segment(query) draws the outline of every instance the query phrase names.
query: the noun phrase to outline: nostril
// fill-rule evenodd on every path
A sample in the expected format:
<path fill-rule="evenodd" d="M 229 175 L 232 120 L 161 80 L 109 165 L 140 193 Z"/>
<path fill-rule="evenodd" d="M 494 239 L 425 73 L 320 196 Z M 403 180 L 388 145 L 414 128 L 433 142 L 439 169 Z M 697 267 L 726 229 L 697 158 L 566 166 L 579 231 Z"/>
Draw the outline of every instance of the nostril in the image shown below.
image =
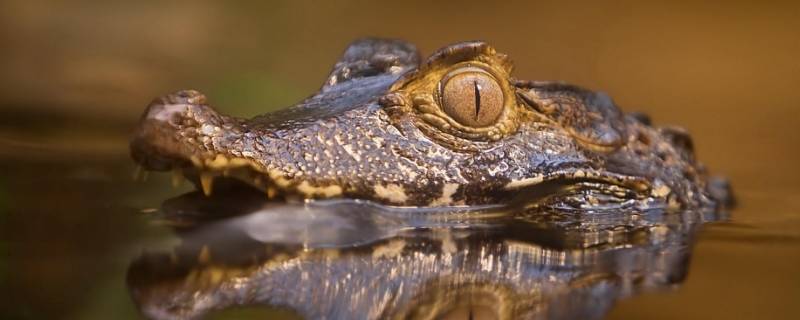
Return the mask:
<path fill-rule="evenodd" d="M 168 100 L 167 102 L 174 104 L 194 104 L 198 105 L 206 103 L 206 96 L 198 91 L 189 89 L 190 90 L 181 90 L 171 94 L 166 95 L 164 98 Z"/>
<path fill-rule="evenodd" d="M 205 105 L 206 99 L 202 93 L 194 90 L 181 90 L 155 99 L 146 109 L 135 131 L 130 144 L 131 154 L 135 161 L 149 170 L 166 170 L 189 161 L 186 153 L 187 147 L 192 148 L 186 138 L 196 134 L 200 124 L 215 124 L 218 116 L 209 106 Z"/>
<path fill-rule="evenodd" d="M 176 115 L 182 115 L 191 106 L 204 105 L 206 101 L 206 96 L 196 90 L 182 90 L 174 93 L 163 96 L 153 101 L 148 107 L 144 116 L 144 120 L 154 120 L 162 122 L 168 122 L 176 117 Z"/>

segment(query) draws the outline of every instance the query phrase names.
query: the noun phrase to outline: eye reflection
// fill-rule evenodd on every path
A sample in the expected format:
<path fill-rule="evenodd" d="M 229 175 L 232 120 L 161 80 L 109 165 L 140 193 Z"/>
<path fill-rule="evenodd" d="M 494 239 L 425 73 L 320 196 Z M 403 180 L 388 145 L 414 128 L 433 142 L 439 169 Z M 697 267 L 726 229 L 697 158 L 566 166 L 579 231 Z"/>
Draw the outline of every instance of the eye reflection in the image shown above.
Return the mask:
<path fill-rule="evenodd" d="M 466 126 L 477 127 L 483 127 L 491 125 L 497 120 L 503 111 L 504 101 L 503 92 L 498 82 L 490 75 L 483 71 L 475 69 L 460 71 L 444 79 L 441 89 L 441 101 L 443 109 L 448 115 L 458 122 Z"/>

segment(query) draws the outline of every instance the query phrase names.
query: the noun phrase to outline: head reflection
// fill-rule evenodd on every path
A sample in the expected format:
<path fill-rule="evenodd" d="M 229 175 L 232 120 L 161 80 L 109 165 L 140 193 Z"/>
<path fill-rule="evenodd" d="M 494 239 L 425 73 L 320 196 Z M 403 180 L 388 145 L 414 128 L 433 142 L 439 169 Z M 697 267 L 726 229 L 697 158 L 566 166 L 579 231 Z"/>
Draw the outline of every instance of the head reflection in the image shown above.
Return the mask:
<path fill-rule="evenodd" d="M 240 191 L 205 197 L 196 192 L 166 201 L 161 209 L 162 218 L 172 224 L 181 239 L 179 246 L 142 255 L 131 262 L 127 281 L 132 297 L 144 315 L 150 318 L 197 318 L 213 311 L 246 306 L 288 307 L 304 318 L 482 319 L 601 318 L 617 298 L 680 282 L 686 275 L 692 235 L 703 222 L 719 218 L 718 214 L 706 212 L 665 213 L 660 211 L 586 214 L 535 212 L 496 207 L 469 208 L 405 209 L 380 206 L 366 202 L 343 200 L 302 203 L 270 203 L 258 192 Z"/>

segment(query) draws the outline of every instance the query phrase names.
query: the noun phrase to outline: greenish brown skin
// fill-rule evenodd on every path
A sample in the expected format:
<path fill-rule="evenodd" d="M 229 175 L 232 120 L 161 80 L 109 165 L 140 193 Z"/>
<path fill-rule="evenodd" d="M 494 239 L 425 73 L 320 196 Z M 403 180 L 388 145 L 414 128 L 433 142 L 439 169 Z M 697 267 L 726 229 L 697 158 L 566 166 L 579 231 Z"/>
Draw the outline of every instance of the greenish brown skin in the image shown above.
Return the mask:
<path fill-rule="evenodd" d="M 405 41 L 366 39 L 352 43 L 319 92 L 292 107 L 246 120 L 219 114 L 209 106 L 203 94 L 187 89 L 156 99 L 145 111 L 131 144 L 133 158 L 147 170 L 177 170 L 211 193 L 213 177 L 233 176 L 274 196 L 288 198 L 354 198 L 401 206 L 453 206 L 525 202 L 528 206 L 578 211 L 629 208 L 693 208 L 717 206 L 730 200 L 725 184 L 709 179 L 702 165 L 695 160 L 689 136 L 681 129 L 653 127 L 645 117 L 622 113 L 606 95 L 563 83 L 518 80 L 511 76 L 512 62 L 483 42 L 464 42 L 443 48 L 421 63 L 416 49 Z M 466 69 L 477 70 L 496 80 L 502 94 L 501 114 L 482 127 L 463 125 L 444 110 L 442 95 L 443 79 Z"/>

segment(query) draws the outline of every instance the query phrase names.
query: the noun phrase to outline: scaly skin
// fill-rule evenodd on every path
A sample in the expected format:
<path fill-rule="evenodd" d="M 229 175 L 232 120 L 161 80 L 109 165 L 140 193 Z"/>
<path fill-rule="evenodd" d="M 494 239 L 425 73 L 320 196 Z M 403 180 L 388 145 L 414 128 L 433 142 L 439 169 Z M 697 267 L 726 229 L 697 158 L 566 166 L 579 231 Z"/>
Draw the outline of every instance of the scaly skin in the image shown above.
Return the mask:
<path fill-rule="evenodd" d="M 148 170 L 176 170 L 189 176 L 207 192 L 211 192 L 213 178 L 222 175 L 235 176 L 272 196 L 307 198 L 354 198 L 401 206 L 441 206 L 491 204 L 524 201 L 534 206 L 572 210 L 587 210 L 628 207 L 641 208 L 686 208 L 713 207 L 729 200 L 725 188 L 709 180 L 702 167 L 694 158 L 689 137 L 680 129 L 654 127 L 639 116 L 623 114 L 606 95 L 562 83 L 523 81 L 511 77 L 512 62 L 483 42 L 465 42 L 443 48 L 421 63 L 414 46 L 400 41 L 370 39 L 353 42 L 318 93 L 288 109 L 245 120 L 219 114 L 207 104 L 205 96 L 193 90 L 180 91 L 157 99 L 145 111 L 131 145 L 133 158 Z M 486 127 L 466 126 L 444 111 L 442 89 L 444 79 L 461 70 L 476 70 L 495 80 L 502 96 L 501 114 Z M 470 102 L 472 91 L 460 99 Z"/>

